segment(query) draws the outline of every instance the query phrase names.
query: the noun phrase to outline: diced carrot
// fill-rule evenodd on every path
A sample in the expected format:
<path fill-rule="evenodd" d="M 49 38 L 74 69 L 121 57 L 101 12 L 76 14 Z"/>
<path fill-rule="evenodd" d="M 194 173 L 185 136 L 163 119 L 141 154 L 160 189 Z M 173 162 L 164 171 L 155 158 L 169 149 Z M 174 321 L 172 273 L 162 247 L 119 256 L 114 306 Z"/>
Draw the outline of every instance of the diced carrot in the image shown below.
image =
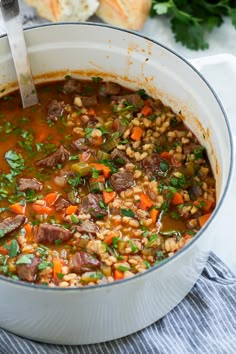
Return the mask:
<path fill-rule="evenodd" d="M 61 274 L 62 268 L 62 264 L 60 260 L 61 259 L 54 258 L 53 261 L 53 273 L 54 279 L 58 279 L 57 275 L 58 273 Z"/>
<path fill-rule="evenodd" d="M 149 106 L 146 105 L 142 108 L 141 113 L 142 115 L 146 117 L 150 115 L 152 112 L 152 108 Z"/>
<path fill-rule="evenodd" d="M 10 205 L 9 209 L 13 212 L 17 214 L 20 214 L 24 215 L 25 214 L 25 210 L 26 206 L 25 204 L 17 203 Z"/>
<path fill-rule="evenodd" d="M 193 204 L 197 207 L 205 211 L 205 212 L 209 212 L 213 204 L 213 201 L 204 199 L 202 198 L 203 199 L 199 199 L 195 200 Z"/>
<path fill-rule="evenodd" d="M 171 159 L 171 154 L 167 151 L 163 151 L 160 155 L 162 158 L 170 160 L 168 159 Z"/>
<path fill-rule="evenodd" d="M 5 255 L 7 255 L 9 252 L 9 247 L 12 241 L 13 240 L 10 240 L 6 242 L 7 247 L 5 249 L 4 245 L 0 246 L 0 254 Z"/>
<path fill-rule="evenodd" d="M 116 269 L 114 272 L 114 279 L 116 280 L 120 280 L 124 278 L 124 273 Z"/>
<path fill-rule="evenodd" d="M 26 235 L 27 235 L 31 234 L 32 228 L 31 222 L 30 224 L 29 222 L 24 225 L 24 229 L 26 233 Z"/>
<path fill-rule="evenodd" d="M 185 234 L 183 237 L 184 240 L 186 241 L 193 238 L 193 236 L 188 234 Z"/>
<path fill-rule="evenodd" d="M 123 260 L 124 262 L 128 260 L 128 256 L 126 255 L 122 255 Z"/>
<path fill-rule="evenodd" d="M 184 202 L 182 195 L 178 192 L 176 192 L 173 196 L 171 202 L 171 204 L 176 205 L 183 204 Z"/>
<path fill-rule="evenodd" d="M 90 137 L 89 140 L 90 144 L 96 147 L 100 146 L 103 142 L 103 137 L 101 136 L 97 136 L 99 137 Z"/>
<path fill-rule="evenodd" d="M 134 128 L 132 133 L 131 138 L 136 141 L 139 141 L 141 138 L 143 133 L 143 129 L 137 126 L 137 127 Z"/>
<path fill-rule="evenodd" d="M 121 220 L 119 219 L 114 219 L 113 222 L 114 226 L 119 226 L 121 222 Z"/>
<path fill-rule="evenodd" d="M 69 205 L 66 209 L 66 214 L 68 215 L 75 214 L 78 208 L 76 205 Z"/>
<path fill-rule="evenodd" d="M 205 214 L 199 217 L 198 219 L 200 227 L 204 227 L 202 226 L 207 222 L 210 217 L 212 213 L 209 213 Z"/>
<path fill-rule="evenodd" d="M 116 196 L 116 192 L 115 191 L 109 192 L 103 191 L 103 198 L 105 203 L 108 204 L 114 200 Z"/>
<path fill-rule="evenodd" d="M 96 178 L 91 178 L 90 180 L 92 183 L 97 182 L 105 183 L 105 176 L 104 175 L 100 175 Z"/>
<path fill-rule="evenodd" d="M 44 199 L 48 205 L 51 206 L 53 205 L 58 198 L 59 196 L 59 194 L 55 192 L 51 192 L 53 193 L 50 193 L 43 197 L 43 201 Z"/>
<path fill-rule="evenodd" d="M 105 242 L 108 246 L 111 245 L 113 237 L 114 238 L 115 237 L 113 232 L 110 232 L 105 238 L 104 240 Z"/>
<path fill-rule="evenodd" d="M 87 151 L 86 151 L 82 152 L 82 153 L 77 156 L 79 156 L 79 160 L 82 162 L 85 162 L 89 161 L 90 157 L 91 157 L 91 153 Z"/>
<path fill-rule="evenodd" d="M 46 201 L 44 200 L 39 200 L 35 202 L 32 205 L 32 207 L 36 213 L 41 214 L 53 215 L 54 213 L 54 212 L 53 208 L 49 207 L 46 205 Z"/>
<path fill-rule="evenodd" d="M 174 156 L 171 155 L 171 162 L 174 167 L 178 167 L 182 166 L 182 163 L 176 159 L 175 160 Z"/>
<path fill-rule="evenodd" d="M 157 218 L 159 214 L 159 210 L 156 209 L 152 209 L 150 212 L 150 216 L 152 220 L 152 223 L 155 224 L 157 220 Z"/>
<path fill-rule="evenodd" d="M 105 177 L 107 178 L 111 175 L 110 174 L 111 171 L 109 167 L 103 164 L 95 163 L 90 163 L 90 165 L 89 163 L 90 167 L 94 167 L 97 171 L 98 170 L 102 171 Z"/>
<path fill-rule="evenodd" d="M 140 195 L 140 202 L 139 207 L 144 210 L 148 210 L 149 209 L 153 206 L 153 202 L 152 201 L 146 194 L 142 193 Z"/>
<path fill-rule="evenodd" d="M 93 108 L 89 108 L 91 109 L 88 109 L 88 115 L 91 116 L 95 116 L 96 114 L 94 109 Z"/>

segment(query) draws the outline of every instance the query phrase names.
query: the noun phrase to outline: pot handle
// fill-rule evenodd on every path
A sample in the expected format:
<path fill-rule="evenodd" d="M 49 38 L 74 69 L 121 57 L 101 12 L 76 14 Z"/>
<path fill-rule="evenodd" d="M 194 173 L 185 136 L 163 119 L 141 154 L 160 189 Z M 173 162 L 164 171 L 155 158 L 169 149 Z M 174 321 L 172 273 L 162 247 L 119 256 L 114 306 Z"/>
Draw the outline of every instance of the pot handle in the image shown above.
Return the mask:
<path fill-rule="evenodd" d="M 236 56 L 229 54 L 218 54 L 220 55 L 215 55 L 198 58 L 190 60 L 190 62 L 204 77 L 209 83 L 212 87 L 220 99 L 226 112 L 229 119 L 233 135 L 234 143 L 235 148 L 236 146 L 236 130 L 235 107 L 235 93 L 236 71 Z"/>

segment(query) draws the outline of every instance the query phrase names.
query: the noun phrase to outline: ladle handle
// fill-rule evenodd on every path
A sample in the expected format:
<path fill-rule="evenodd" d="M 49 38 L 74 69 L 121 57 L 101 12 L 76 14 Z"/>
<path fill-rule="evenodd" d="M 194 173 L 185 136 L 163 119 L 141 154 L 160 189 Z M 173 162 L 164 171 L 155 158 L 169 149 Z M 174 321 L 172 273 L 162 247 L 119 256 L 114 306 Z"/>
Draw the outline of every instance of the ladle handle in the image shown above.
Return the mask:
<path fill-rule="evenodd" d="M 6 29 L 15 67 L 16 72 L 20 90 L 22 102 L 24 108 L 38 103 L 38 99 L 30 68 L 27 52 L 24 36 L 21 19 L 18 0 L 0 0 L 0 6 Z"/>

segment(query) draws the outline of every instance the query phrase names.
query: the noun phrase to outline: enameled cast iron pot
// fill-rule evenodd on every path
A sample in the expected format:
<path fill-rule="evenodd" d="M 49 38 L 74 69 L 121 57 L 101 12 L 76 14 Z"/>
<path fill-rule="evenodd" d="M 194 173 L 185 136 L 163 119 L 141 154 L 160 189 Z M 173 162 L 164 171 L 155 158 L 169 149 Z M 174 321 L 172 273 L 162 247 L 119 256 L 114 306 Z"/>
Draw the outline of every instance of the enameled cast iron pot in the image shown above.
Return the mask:
<path fill-rule="evenodd" d="M 34 77 L 39 81 L 62 78 L 69 73 L 84 78 L 100 76 L 108 80 L 116 81 L 123 85 L 134 89 L 143 88 L 152 96 L 158 98 L 178 112 L 181 110 L 186 119 L 187 126 L 195 133 L 202 144 L 206 146 L 217 183 L 217 206 L 211 219 L 189 244 L 175 255 L 162 263 L 132 278 L 106 285 L 80 288 L 52 288 L 16 281 L 0 276 L 0 326 L 16 334 L 40 341 L 61 344 L 85 344 L 105 341 L 124 336 L 146 327 L 166 314 L 184 298 L 196 282 L 206 262 L 214 231 L 215 220 L 221 216 L 220 210 L 229 186 L 232 174 L 233 152 L 232 137 L 227 119 L 218 98 L 204 79 L 191 65 L 175 53 L 148 38 L 123 30 L 102 25 L 84 23 L 70 24 L 46 25 L 25 30 L 25 35 Z M 0 89 L 7 88 L 11 91 L 16 78 L 7 38 L 3 36 L 0 40 Z"/>

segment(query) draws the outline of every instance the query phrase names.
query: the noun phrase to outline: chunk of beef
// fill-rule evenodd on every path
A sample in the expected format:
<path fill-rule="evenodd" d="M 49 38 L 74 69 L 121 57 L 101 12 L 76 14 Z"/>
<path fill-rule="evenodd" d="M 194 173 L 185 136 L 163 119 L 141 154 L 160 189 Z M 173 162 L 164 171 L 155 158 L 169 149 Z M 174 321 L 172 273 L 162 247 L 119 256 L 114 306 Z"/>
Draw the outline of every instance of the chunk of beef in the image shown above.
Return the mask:
<path fill-rule="evenodd" d="M 39 263 L 40 265 L 40 260 L 38 257 L 34 256 L 35 257 L 31 258 L 31 263 L 29 264 L 20 264 L 16 265 L 16 270 L 17 274 L 21 280 L 26 280 L 24 281 L 32 282 L 35 280 L 38 268 Z M 17 258 L 18 261 L 22 256 L 23 255 L 19 255 Z"/>
<path fill-rule="evenodd" d="M 93 116 L 95 117 L 89 117 L 89 119 L 87 123 L 87 127 L 94 128 L 92 127 L 96 127 L 96 126 L 99 121 L 97 118 L 98 117 Z"/>
<path fill-rule="evenodd" d="M 202 148 L 203 147 L 199 144 L 192 143 L 188 144 L 184 144 L 183 147 L 183 152 L 185 155 L 189 154 L 194 153 L 194 150 L 201 150 Z"/>
<path fill-rule="evenodd" d="M 78 226 L 77 227 L 77 231 L 83 234 L 93 235 L 96 236 L 96 235 L 99 230 L 98 226 L 92 221 L 86 220 L 85 220 Z"/>
<path fill-rule="evenodd" d="M 19 181 L 18 186 L 19 190 L 24 192 L 25 191 L 30 189 L 35 191 L 37 192 L 41 190 L 42 188 L 42 183 L 41 183 L 35 178 L 20 178 Z"/>
<path fill-rule="evenodd" d="M 118 172 L 113 174 L 110 179 L 111 184 L 115 191 L 121 192 L 121 191 L 125 190 L 134 185 L 134 178 L 132 173 L 127 171 L 128 172 Z"/>
<path fill-rule="evenodd" d="M 196 199 L 203 195 L 203 191 L 201 187 L 194 182 L 193 183 L 188 190 L 188 192 L 191 198 L 192 197 L 194 199 Z"/>
<path fill-rule="evenodd" d="M 112 95 L 119 95 L 119 94 L 121 90 L 121 86 L 119 84 L 112 82 L 106 82 L 101 84 L 99 88 L 99 93 L 101 96 Z"/>
<path fill-rule="evenodd" d="M 63 115 L 64 109 L 64 102 L 62 101 L 52 100 L 49 105 L 48 108 L 47 116 L 47 120 L 53 121 L 54 122 Z"/>
<path fill-rule="evenodd" d="M 90 193 L 82 199 L 82 211 L 91 215 L 92 217 L 97 218 L 101 218 L 107 215 L 107 211 L 103 208 L 100 206 L 103 201 L 101 195 L 97 194 L 92 194 Z"/>
<path fill-rule="evenodd" d="M 166 160 L 162 159 L 157 153 L 153 153 L 152 155 L 147 157 L 141 161 L 141 167 L 148 176 L 152 176 L 157 177 L 165 176 L 169 168 L 169 166 Z M 162 163 L 165 163 L 167 170 L 163 170 Z"/>
<path fill-rule="evenodd" d="M 138 109 L 136 110 L 140 110 L 143 106 L 144 104 L 142 98 L 137 94 L 127 94 L 129 95 L 119 96 L 112 96 L 112 99 L 116 101 L 120 101 L 123 100 L 127 102 L 128 104 L 132 105 Z"/>
<path fill-rule="evenodd" d="M 88 149 L 88 145 L 87 147 L 85 138 L 80 138 L 76 140 L 74 140 L 71 144 L 71 148 L 72 148 L 77 151 L 87 151 Z"/>
<path fill-rule="evenodd" d="M 122 164 L 122 162 L 121 160 L 123 160 L 124 163 L 123 164 L 130 163 L 131 163 L 131 161 L 127 156 L 125 152 L 120 150 L 116 148 L 112 151 L 111 155 L 111 159 L 114 161 Z"/>
<path fill-rule="evenodd" d="M 21 227 L 26 221 L 26 217 L 22 215 L 18 215 L 14 217 L 9 217 L 4 220 L 1 222 L 0 223 L 0 238 L 1 238 L 12 233 L 17 230 L 21 228 Z"/>
<path fill-rule="evenodd" d="M 79 251 L 70 258 L 69 263 L 69 268 L 71 272 L 79 273 L 97 269 L 98 268 L 99 268 L 101 263 L 100 262 L 99 260 L 93 257 L 89 254 L 85 252 L 81 251 Z"/>
<path fill-rule="evenodd" d="M 156 113 L 161 113 L 161 110 L 162 112 L 164 106 L 161 100 L 157 99 L 158 100 L 154 100 L 150 98 L 149 99 L 150 105 Z"/>
<path fill-rule="evenodd" d="M 61 164 L 67 161 L 68 161 L 70 154 L 68 150 L 62 145 L 57 149 L 57 151 L 45 158 L 36 162 L 36 165 L 40 167 L 55 167 L 59 164 Z"/>
<path fill-rule="evenodd" d="M 75 79 L 70 79 L 66 81 L 63 87 L 63 93 L 67 94 L 74 93 L 80 93 L 81 91 L 81 85 L 79 81 Z"/>
<path fill-rule="evenodd" d="M 67 208 L 67 207 L 72 204 L 67 200 L 61 197 L 59 197 L 54 204 L 54 206 L 57 212 L 60 212 Z"/>
<path fill-rule="evenodd" d="M 34 234 L 36 242 L 43 243 L 48 243 L 52 244 L 56 242 L 55 241 L 60 239 L 63 243 L 69 240 L 73 235 L 71 231 L 62 227 L 63 226 L 53 224 L 43 223 L 44 224 L 40 224 L 34 228 Z"/>
<path fill-rule="evenodd" d="M 117 118 L 117 119 L 114 120 L 113 124 L 113 128 L 115 131 L 120 133 L 120 135 L 123 135 L 124 131 L 125 133 L 126 127 L 126 126 L 122 124 L 121 120 Z"/>
<path fill-rule="evenodd" d="M 81 99 L 83 106 L 88 107 L 93 106 L 98 104 L 97 96 L 93 95 L 95 96 L 81 96 Z"/>

